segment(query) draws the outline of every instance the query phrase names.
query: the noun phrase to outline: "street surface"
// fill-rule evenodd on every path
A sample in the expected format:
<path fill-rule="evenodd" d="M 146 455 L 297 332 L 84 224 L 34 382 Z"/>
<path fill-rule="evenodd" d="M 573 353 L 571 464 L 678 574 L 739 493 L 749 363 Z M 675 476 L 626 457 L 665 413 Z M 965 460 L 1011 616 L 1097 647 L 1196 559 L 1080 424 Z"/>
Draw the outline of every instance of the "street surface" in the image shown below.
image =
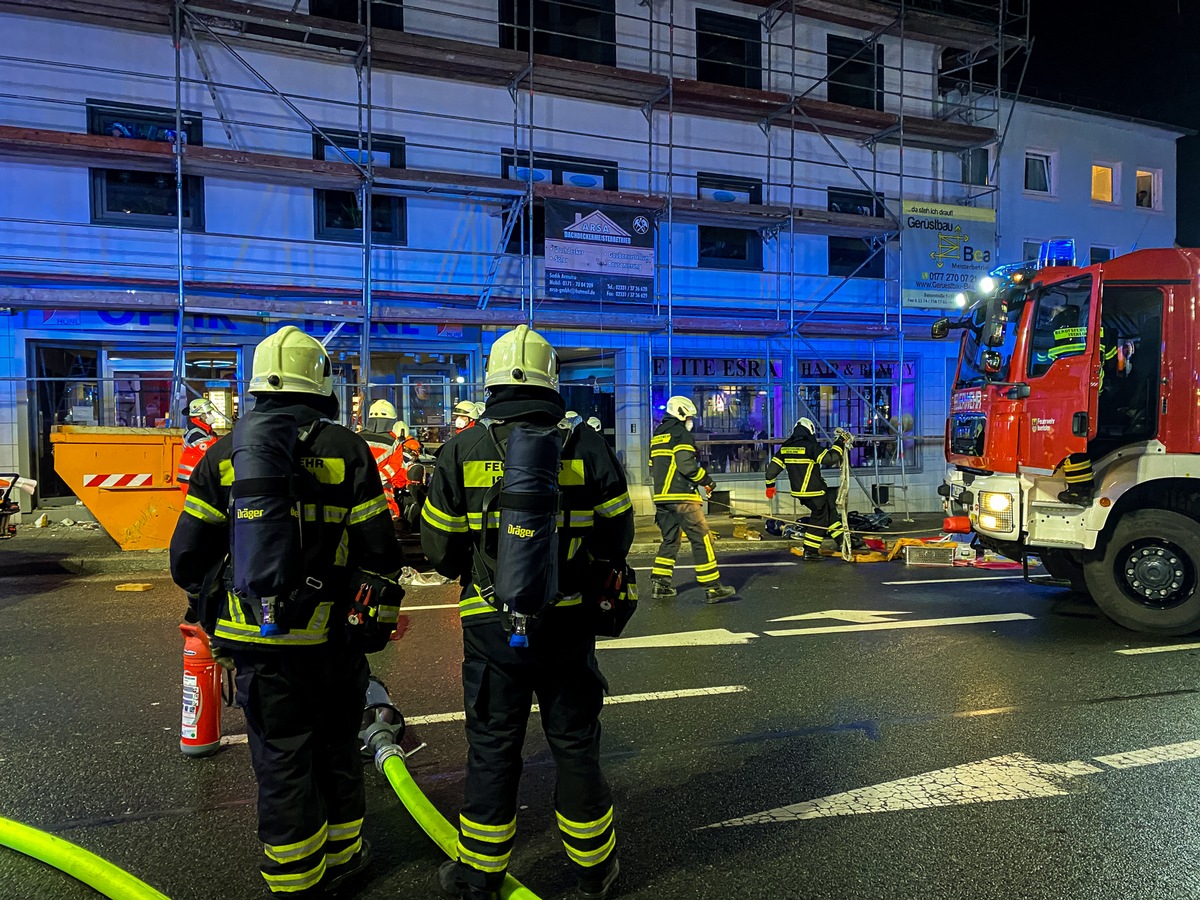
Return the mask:
<path fill-rule="evenodd" d="M 645 900 L 757 898 L 1006 898 L 1157 900 L 1200 897 L 1200 715 L 1196 648 L 1131 654 L 1119 651 L 1186 644 L 1131 634 L 1105 620 L 1087 599 L 1053 587 L 1027 585 L 1008 572 L 800 562 L 785 553 L 724 555 L 724 579 L 740 587 L 740 600 L 706 607 L 694 582 L 673 601 L 645 600 L 622 639 L 597 651 L 613 695 L 603 714 L 605 764 L 615 792 L 625 897 Z M 224 730 L 234 741 L 209 760 L 188 760 L 179 753 L 182 598 L 165 577 L 6 573 L 0 559 L 0 814 L 49 830 L 103 855 L 178 900 L 262 897 L 254 828 L 255 788 L 238 711 L 227 711 Z M 371 663 L 411 721 L 411 736 L 428 745 L 408 761 L 419 784 L 453 822 L 460 802 L 464 754 L 459 673 L 461 650 L 455 587 L 413 589 L 406 599 L 407 634 Z M 439 852 L 417 829 L 383 779 L 369 767 L 366 829 L 377 860 L 362 898 L 432 898 Z M 552 811 L 553 767 L 535 718 L 530 732 L 512 872 L 543 899 L 572 896 Z M 64 875 L 0 849 L 0 897 L 16 900 L 96 896 Z M 147 593 L 117 593 L 117 582 L 152 581 Z"/>

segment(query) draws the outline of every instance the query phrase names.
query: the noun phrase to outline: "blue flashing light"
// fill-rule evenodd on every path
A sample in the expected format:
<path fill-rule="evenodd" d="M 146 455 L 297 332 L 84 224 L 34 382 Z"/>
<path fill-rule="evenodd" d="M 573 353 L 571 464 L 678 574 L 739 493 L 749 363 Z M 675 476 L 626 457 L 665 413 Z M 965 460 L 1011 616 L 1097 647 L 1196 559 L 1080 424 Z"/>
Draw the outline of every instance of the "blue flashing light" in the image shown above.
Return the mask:
<path fill-rule="evenodd" d="M 1030 267 L 1030 261 L 1020 261 L 1001 265 L 989 271 L 988 275 L 1000 281 L 1006 280 L 1015 272 Z"/>
<path fill-rule="evenodd" d="M 1043 242 L 1039 248 L 1038 263 L 1038 268 L 1065 266 L 1075 267 L 1076 263 L 1075 243 L 1073 239 L 1054 239 Z"/>

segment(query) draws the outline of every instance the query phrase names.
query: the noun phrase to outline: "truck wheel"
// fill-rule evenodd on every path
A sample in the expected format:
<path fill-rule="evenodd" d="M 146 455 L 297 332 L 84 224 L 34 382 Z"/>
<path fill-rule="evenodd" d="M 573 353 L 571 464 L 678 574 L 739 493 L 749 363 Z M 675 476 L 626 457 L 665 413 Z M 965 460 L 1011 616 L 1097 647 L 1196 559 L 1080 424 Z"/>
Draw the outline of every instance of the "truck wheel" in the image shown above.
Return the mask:
<path fill-rule="evenodd" d="M 1174 511 L 1143 509 L 1129 512 L 1117 522 L 1102 555 L 1098 554 L 1083 565 L 1086 586 L 1099 607 L 1117 623 L 1135 631 L 1170 636 L 1187 634 L 1200 629 L 1200 594 L 1197 590 L 1197 577 L 1200 572 L 1200 523 Z"/>
<path fill-rule="evenodd" d="M 1058 549 L 1047 549 L 1037 552 L 1042 564 L 1050 576 L 1057 580 L 1068 582 L 1071 590 L 1082 593 L 1088 592 L 1082 563 L 1074 551 Z"/>

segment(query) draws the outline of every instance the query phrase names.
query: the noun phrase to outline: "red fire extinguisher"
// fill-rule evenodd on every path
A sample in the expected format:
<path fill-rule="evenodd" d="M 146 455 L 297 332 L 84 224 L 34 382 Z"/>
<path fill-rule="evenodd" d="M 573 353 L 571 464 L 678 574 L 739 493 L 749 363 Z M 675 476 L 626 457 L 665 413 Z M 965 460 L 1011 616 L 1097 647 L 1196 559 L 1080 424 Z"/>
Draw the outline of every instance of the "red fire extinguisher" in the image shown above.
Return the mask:
<path fill-rule="evenodd" d="M 198 624 L 181 623 L 180 629 L 184 637 L 182 723 L 180 747 L 185 756 L 202 757 L 216 752 L 220 746 L 220 722 L 222 699 L 222 669 L 213 658 L 208 637 Z"/>

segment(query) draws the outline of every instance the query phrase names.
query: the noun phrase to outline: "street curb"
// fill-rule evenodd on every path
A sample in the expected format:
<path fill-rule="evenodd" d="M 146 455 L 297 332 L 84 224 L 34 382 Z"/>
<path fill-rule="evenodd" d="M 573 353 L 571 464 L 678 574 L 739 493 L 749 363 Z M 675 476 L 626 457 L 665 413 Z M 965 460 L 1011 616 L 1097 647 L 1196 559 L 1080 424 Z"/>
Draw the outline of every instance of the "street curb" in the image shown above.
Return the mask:
<path fill-rule="evenodd" d="M 766 540 L 752 541 L 741 539 L 718 537 L 714 545 L 718 559 L 724 554 L 768 551 L 773 552 L 785 551 L 792 546 L 801 546 L 800 542 L 795 542 L 784 540 Z M 629 552 L 629 556 L 655 555 L 660 545 L 660 541 L 635 541 Z M 686 557 L 691 551 L 681 550 L 681 555 Z"/>

